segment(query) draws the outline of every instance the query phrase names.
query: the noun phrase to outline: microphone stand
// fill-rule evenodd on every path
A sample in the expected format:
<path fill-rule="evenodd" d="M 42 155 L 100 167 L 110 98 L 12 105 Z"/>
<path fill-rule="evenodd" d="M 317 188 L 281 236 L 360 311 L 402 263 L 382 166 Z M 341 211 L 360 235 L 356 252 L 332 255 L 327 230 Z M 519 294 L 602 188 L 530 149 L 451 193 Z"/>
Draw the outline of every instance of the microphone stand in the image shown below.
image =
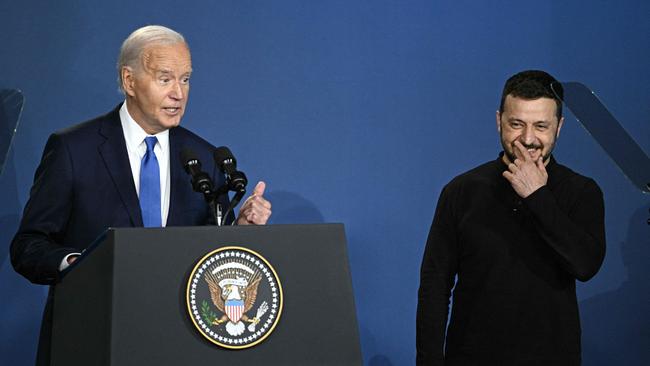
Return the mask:
<path fill-rule="evenodd" d="M 236 192 L 231 200 L 227 209 L 224 213 L 222 210 L 222 206 L 217 200 L 218 197 L 223 194 L 227 194 L 230 190 L 231 185 L 228 180 L 224 185 L 220 186 L 217 190 L 204 193 L 204 197 L 209 206 L 213 218 L 217 226 L 222 226 L 227 219 L 228 215 L 232 213 L 234 209 L 239 203 L 246 193 L 246 189 L 245 186 L 234 191 Z"/>
<path fill-rule="evenodd" d="M 229 191 L 227 183 L 218 188 L 215 192 L 213 192 L 211 196 L 211 200 L 208 202 L 213 213 L 213 217 L 217 226 L 222 226 L 224 221 L 226 220 L 227 212 L 225 216 L 223 213 L 221 204 L 217 202 L 217 199 L 220 195 L 225 194 Z"/>
<path fill-rule="evenodd" d="M 223 216 L 223 220 L 226 220 L 229 214 L 233 212 L 234 207 L 236 207 L 239 203 L 245 194 L 246 192 L 245 188 L 242 189 L 237 191 L 236 192 Z"/>
<path fill-rule="evenodd" d="M 203 192 L 204 199 L 208 205 L 213 219 L 214 219 L 215 225 L 221 226 L 221 222 L 222 218 L 221 219 L 222 210 L 221 205 L 217 202 L 217 198 L 222 188 L 215 192 L 211 190 L 207 192 Z"/>
<path fill-rule="evenodd" d="M 221 215 L 222 213 L 221 206 L 218 202 L 217 204 L 215 199 L 209 199 L 208 202 L 213 218 L 214 219 L 217 226 L 221 226 Z"/>

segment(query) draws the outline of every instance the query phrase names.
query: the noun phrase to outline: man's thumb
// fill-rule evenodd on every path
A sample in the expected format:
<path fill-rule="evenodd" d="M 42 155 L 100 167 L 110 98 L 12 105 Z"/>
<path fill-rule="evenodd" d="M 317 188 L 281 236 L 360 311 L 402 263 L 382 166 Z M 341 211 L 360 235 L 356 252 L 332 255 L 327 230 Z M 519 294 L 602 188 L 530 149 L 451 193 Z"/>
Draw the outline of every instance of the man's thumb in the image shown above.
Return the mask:
<path fill-rule="evenodd" d="M 265 182 L 261 181 L 259 181 L 256 185 L 253 192 L 253 195 L 258 196 L 262 196 L 264 193 L 266 185 Z"/>

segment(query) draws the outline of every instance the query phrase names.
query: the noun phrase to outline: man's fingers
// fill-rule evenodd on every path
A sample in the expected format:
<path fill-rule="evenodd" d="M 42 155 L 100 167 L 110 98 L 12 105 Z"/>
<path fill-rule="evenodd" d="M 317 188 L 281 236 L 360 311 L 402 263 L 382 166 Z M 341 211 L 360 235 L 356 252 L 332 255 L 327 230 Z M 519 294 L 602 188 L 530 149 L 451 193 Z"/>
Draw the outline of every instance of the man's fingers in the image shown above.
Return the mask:
<path fill-rule="evenodd" d="M 256 185 L 255 187 L 252 195 L 255 196 L 261 196 L 264 194 L 265 188 L 266 187 L 265 182 L 261 181 L 259 181 Z"/>
<path fill-rule="evenodd" d="M 240 210 L 238 224 L 251 224 L 262 225 L 266 223 L 271 214 L 271 203 L 263 197 L 266 186 L 265 182 L 259 181 L 256 185 L 252 193 L 244 203 Z"/>
<path fill-rule="evenodd" d="M 537 161 L 537 166 L 539 170 L 546 174 L 545 163 L 544 165 L 543 157 L 540 156 Z"/>
<path fill-rule="evenodd" d="M 255 213 L 251 211 L 245 215 L 246 220 L 254 223 Z"/>
<path fill-rule="evenodd" d="M 240 211 L 239 217 L 245 220 L 249 223 L 259 225 L 267 224 L 266 223 L 272 212 L 269 209 L 261 208 L 256 204 L 251 204 L 244 209 Z M 243 222 L 239 221 L 240 225 Z"/>
<path fill-rule="evenodd" d="M 271 212 L 271 203 L 267 200 L 260 196 L 253 195 L 248 198 L 243 205 L 240 210 L 240 215 L 244 213 L 250 213 L 255 212 L 261 215 L 265 215 Z"/>
<path fill-rule="evenodd" d="M 271 209 L 271 203 L 267 200 L 265 199 L 261 196 L 255 195 L 253 195 L 249 197 L 245 203 L 246 206 L 256 207 L 260 206 L 259 207 L 267 209 Z"/>
<path fill-rule="evenodd" d="M 515 149 L 515 154 L 518 158 L 522 158 L 526 161 L 530 159 L 530 155 L 526 149 L 523 145 L 519 140 L 514 141 Z"/>

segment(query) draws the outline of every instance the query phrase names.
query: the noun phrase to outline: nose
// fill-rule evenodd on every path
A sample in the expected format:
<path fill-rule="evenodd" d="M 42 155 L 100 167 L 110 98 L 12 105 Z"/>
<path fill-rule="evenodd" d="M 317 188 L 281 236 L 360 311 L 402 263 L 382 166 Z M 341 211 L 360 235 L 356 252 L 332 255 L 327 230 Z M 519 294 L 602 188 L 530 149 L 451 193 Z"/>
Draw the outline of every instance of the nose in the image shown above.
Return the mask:
<path fill-rule="evenodd" d="M 175 100 L 180 100 L 184 99 L 185 95 L 183 88 L 180 82 L 176 81 L 173 85 L 171 90 L 170 97 Z"/>
<path fill-rule="evenodd" d="M 522 133 L 520 137 L 520 141 L 525 145 L 531 145 L 535 142 L 536 138 L 536 137 L 534 133 L 534 127 L 532 126 L 526 126 Z"/>

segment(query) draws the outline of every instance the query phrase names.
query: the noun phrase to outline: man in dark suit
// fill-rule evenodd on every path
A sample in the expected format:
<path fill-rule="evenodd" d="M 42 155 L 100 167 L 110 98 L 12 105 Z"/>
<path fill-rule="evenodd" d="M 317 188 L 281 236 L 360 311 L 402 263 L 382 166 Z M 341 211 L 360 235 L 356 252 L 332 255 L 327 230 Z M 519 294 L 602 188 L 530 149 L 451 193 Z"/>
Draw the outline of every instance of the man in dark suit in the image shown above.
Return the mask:
<path fill-rule="evenodd" d="M 125 93 L 125 101 L 108 114 L 52 134 L 47 142 L 18 231 L 11 244 L 11 259 L 15 270 L 34 283 L 52 285 L 58 282 L 61 274 L 97 236 L 109 227 L 140 227 L 205 225 L 211 221 L 211 213 L 201 194 L 193 191 L 179 157 L 181 150 L 190 148 L 203 164 L 203 170 L 209 173 L 218 187 L 225 178 L 219 173 L 213 158 L 214 146 L 179 125 L 186 106 L 192 69 L 189 48 L 181 34 L 161 26 L 147 26 L 134 31 L 123 43 L 118 62 L 118 77 L 120 89 Z M 263 196 L 265 184 L 261 181 L 240 209 L 236 224 L 265 224 L 271 213 L 271 205 Z M 52 305 L 55 287 L 51 287 L 45 310 L 38 350 L 37 365 L 49 365 Z M 217 199 L 224 208 L 228 205 L 228 198 L 225 194 Z M 227 217 L 225 223 L 230 224 L 235 220 Z"/>

